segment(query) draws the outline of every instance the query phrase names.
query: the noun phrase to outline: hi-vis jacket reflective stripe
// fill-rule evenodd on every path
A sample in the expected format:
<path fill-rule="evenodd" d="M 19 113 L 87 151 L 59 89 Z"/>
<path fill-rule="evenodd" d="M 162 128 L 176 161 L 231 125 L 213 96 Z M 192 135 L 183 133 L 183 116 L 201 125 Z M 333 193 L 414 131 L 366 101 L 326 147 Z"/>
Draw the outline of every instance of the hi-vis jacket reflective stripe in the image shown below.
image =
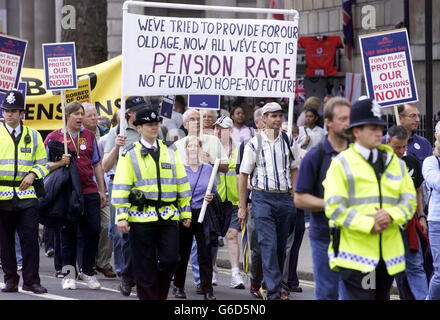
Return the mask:
<path fill-rule="evenodd" d="M 132 206 L 129 202 L 129 196 L 132 189 L 140 191 L 144 194 L 147 199 L 154 200 L 159 200 L 159 188 L 155 161 L 150 154 L 142 158 L 140 151 L 142 146 L 139 141 L 125 149 L 123 154 L 119 159 L 115 174 L 111 200 L 116 209 L 117 220 L 127 220 L 130 222 L 149 222 L 158 221 L 157 213 L 165 220 L 170 219 L 175 220 L 191 218 L 191 210 L 190 206 L 191 194 L 190 185 L 187 178 L 186 172 L 178 152 L 174 145 L 167 147 L 159 138 L 157 141 L 160 151 L 159 162 L 160 183 L 161 195 L 160 200 L 166 202 L 170 202 L 170 205 L 159 208 L 159 214 L 154 207 L 150 206 L 139 213 L 137 206 Z M 171 203 L 177 200 L 180 210 Z"/>
<path fill-rule="evenodd" d="M 393 275 L 405 270 L 404 248 L 399 227 L 405 226 L 412 217 L 416 209 L 416 193 L 413 182 L 407 171 L 405 163 L 394 154 L 391 148 L 383 144 L 378 148 L 386 152 L 385 170 L 381 177 L 379 186 L 373 167 L 355 150 L 352 143 L 349 148 L 334 158 L 327 172 L 327 176 L 323 182 L 324 189 L 325 213 L 329 220 L 330 227 L 336 226 L 341 228 L 338 256 L 336 258 L 332 245 L 332 238 L 328 251 L 331 269 L 335 270 L 339 267 L 357 270 L 363 272 L 370 272 L 375 269 L 380 259 L 384 260 L 389 274 Z M 391 225 L 379 234 L 371 234 L 374 223 L 375 208 L 383 208 L 392 218 Z"/>
<path fill-rule="evenodd" d="M 235 146 L 229 158 L 229 168 L 227 173 L 219 173 L 220 178 L 220 182 L 217 186 L 217 190 L 220 196 L 222 201 L 226 201 L 226 200 L 230 201 L 233 205 L 237 206 L 239 201 L 238 190 L 237 185 L 236 164 L 238 157 L 238 150 Z"/>
<path fill-rule="evenodd" d="M 0 126 L 0 180 L 13 181 L 21 182 L 25 176 L 31 172 L 35 173 L 37 179 L 43 179 L 49 172 L 46 150 L 41 136 L 38 132 L 26 126 L 22 126 L 22 134 L 16 149 L 13 139 L 4 125 Z M 26 199 L 37 198 L 35 190 L 33 186 L 31 186 L 25 190 L 20 191 L 18 187 L 4 186 L 0 186 L 0 200 L 8 200 L 12 199 L 15 192 L 20 199 Z M 28 143 L 24 142 L 29 139 Z"/>

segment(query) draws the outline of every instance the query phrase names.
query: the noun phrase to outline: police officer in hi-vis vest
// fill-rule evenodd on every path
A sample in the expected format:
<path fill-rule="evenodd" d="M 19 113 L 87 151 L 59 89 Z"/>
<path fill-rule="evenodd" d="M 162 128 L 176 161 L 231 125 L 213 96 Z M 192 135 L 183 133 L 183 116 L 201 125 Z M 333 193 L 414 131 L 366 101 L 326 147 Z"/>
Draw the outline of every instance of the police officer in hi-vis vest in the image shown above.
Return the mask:
<path fill-rule="evenodd" d="M 111 200 L 116 209 L 118 229 L 122 232 L 128 232 L 137 292 L 139 299 L 144 300 L 166 300 L 172 276 L 177 268 L 179 259 L 179 238 L 178 221 L 182 219 L 184 227 L 189 227 L 191 220 L 191 211 L 190 207 L 191 193 L 190 187 L 185 170 L 178 151 L 173 145 L 168 145 L 157 138 L 161 118 L 156 110 L 148 108 L 137 112 L 134 124 L 141 135 L 140 141 L 130 145 L 125 149 L 119 160 L 115 174 Z"/>
<path fill-rule="evenodd" d="M 391 147 L 381 143 L 385 121 L 381 119 L 381 110 L 376 101 L 364 96 L 353 104 L 350 113 L 350 125 L 347 130 L 355 140 L 347 149 L 339 153 L 332 161 L 323 182 L 324 190 L 325 213 L 328 218 L 331 232 L 331 241 L 328 252 L 330 267 L 333 271 L 338 271 L 342 280 L 342 299 L 347 300 L 388 300 L 394 275 L 405 270 L 405 261 L 404 248 L 400 228 L 406 226 L 416 209 L 416 194 L 413 182 L 407 171 L 405 163 L 396 156 Z"/>
<path fill-rule="evenodd" d="M 46 289 L 40 285 L 39 270 L 38 220 L 39 216 L 37 196 L 41 196 L 42 178 L 48 173 L 47 154 L 40 134 L 36 131 L 23 125 L 21 121 L 25 112 L 24 99 L 22 93 L 16 90 L 8 91 L 1 106 L 5 121 L 4 126 L 0 126 L 0 232 L 1 258 L 4 274 L 5 286 L 1 292 L 17 292 L 19 280 L 17 269 L 15 247 L 15 234 L 16 230 L 19 236 L 23 259 L 23 267 L 22 271 L 23 279 L 22 290 L 31 291 L 38 294 L 47 293 Z"/>

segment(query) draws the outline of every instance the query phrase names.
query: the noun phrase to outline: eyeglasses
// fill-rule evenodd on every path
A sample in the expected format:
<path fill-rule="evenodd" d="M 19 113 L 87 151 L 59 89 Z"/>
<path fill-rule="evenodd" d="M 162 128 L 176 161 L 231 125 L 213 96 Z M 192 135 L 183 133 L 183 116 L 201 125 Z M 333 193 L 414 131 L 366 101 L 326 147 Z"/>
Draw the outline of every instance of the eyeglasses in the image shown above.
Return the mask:
<path fill-rule="evenodd" d="M 406 115 L 405 116 L 405 117 L 413 119 L 416 118 L 420 118 L 420 114 L 418 114 L 412 113 L 414 114 Z"/>

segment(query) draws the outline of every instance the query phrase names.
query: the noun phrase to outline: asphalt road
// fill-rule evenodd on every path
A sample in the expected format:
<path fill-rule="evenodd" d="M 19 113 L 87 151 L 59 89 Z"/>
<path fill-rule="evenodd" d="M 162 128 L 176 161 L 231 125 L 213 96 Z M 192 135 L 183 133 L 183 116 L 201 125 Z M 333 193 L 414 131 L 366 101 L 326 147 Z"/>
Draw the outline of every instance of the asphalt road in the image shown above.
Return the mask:
<path fill-rule="evenodd" d="M 56 278 L 53 265 L 53 258 L 49 258 L 44 255 L 42 249 L 40 249 L 40 272 L 41 284 L 48 289 L 48 293 L 40 295 L 21 290 L 22 281 L 21 276 L 21 272 L 19 272 L 20 278 L 19 293 L 4 293 L 0 292 L 0 300 L 128 300 L 138 300 L 134 289 L 130 297 L 123 297 L 118 290 L 119 280 L 115 278 L 105 278 L 100 272 L 97 277 L 103 287 L 99 290 L 90 290 L 83 281 L 77 281 L 77 290 L 63 290 L 61 287 L 61 280 Z M 231 274 L 229 269 L 219 268 L 218 285 L 214 287 L 214 293 L 218 300 L 257 300 L 249 294 L 249 281 L 245 276 L 245 283 L 246 289 L 242 290 L 229 288 Z M 303 293 L 291 293 L 291 299 L 296 300 L 313 300 L 313 282 L 307 281 L 301 281 L 301 285 L 303 289 Z M 188 270 L 185 290 L 187 295 L 187 300 L 203 300 L 203 295 L 197 295 L 190 266 Z M 0 287 L 4 286 L 3 272 L 0 269 Z M 170 290 L 169 300 L 179 300 L 181 299 L 175 299 Z"/>

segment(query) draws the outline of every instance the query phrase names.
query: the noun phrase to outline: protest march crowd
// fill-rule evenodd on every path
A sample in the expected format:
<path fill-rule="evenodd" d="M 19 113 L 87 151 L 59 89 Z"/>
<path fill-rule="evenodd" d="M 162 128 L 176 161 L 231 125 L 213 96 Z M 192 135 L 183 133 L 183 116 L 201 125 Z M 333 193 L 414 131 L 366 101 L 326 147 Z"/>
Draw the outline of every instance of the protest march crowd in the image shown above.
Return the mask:
<path fill-rule="evenodd" d="M 117 112 L 111 120 L 99 116 L 91 103 L 70 102 L 65 108 L 66 128 L 53 131 L 43 140 L 39 132 L 22 124 L 25 108 L 22 92 L 12 89 L 1 103 L 5 123 L 0 128 L 0 228 L 1 260 L 5 284 L 1 292 L 18 292 L 18 270 L 22 270 L 23 290 L 41 294 L 48 292 L 39 279 L 39 224 L 44 225 L 43 243 L 46 256 L 53 257 L 54 272 L 64 290 L 76 290 L 77 279 L 84 280 L 90 289 L 101 289 L 96 273 L 120 280 L 119 291 L 128 297 L 135 287 L 139 300 L 167 299 L 169 294 L 186 300 L 185 283 L 187 269 L 190 262 L 196 290 L 207 300 L 214 300 L 218 273 L 216 262 L 218 247 L 227 245 L 231 267 L 230 288 L 240 290 L 246 289 L 239 261 L 242 247 L 244 264 L 250 263 L 250 298 L 289 300 L 289 292 L 302 292 L 296 272 L 299 252 L 307 224 L 311 244 L 316 300 L 389 300 L 392 283 L 396 281 L 401 300 L 440 299 L 440 217 L 438 207 L 440 196 L 440 123 L 435 127 L 436 145 L 415 133 L 421 119 L 416 104 L 401 104 L 398 109 L 400 124 L 387 129 L 377 102 L 363 95 L 352 104 L 343 97 L 308 98 L 289 135 L 285 111 L 276 98 L 259 99 L 251 116 L 244 105 L 235 104 L 230 111 L 187 109 L 184 96 L 176 96 L 171 119 L 161 119 L 159 101 L 138 96 L 127 97 L 125 114 Z M 71 265 L 74 277 L 65 271 Z M 67 151 L 62 145 L 67 138 Z"/>

